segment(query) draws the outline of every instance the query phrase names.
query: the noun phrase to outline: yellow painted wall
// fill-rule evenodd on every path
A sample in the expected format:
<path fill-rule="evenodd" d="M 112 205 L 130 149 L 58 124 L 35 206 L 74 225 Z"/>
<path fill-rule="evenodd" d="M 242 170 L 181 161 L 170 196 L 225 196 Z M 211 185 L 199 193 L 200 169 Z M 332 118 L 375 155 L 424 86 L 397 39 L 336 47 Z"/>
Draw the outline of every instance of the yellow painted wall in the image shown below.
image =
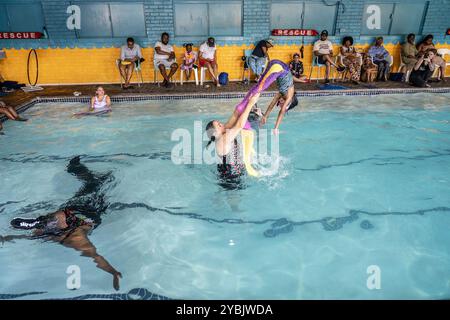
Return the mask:
<path fill-rule="evenodd" d="M 120 48 L 109 48 L 87 49 L 80 48 L 72 49 L 66 48 L 64 49 L 37 49 L 39 60 L 39 84 L 72 84 L 95 83 L 119 83 L 120 79 L 115 63 L 115 59 L 119 58 Z M 23 49 L 6 49 L 7 58 L 0 61 L 0 72 L 5 79 L 15 80 L 20 82 L 27 83 L 27 59 L 29 50 Z M 239 46 L 233 45 L 218 47 L 218 54 L 219 72 L 228 72 L 230 80 L 242 80 L 243 61 L 241 59 L 245 49 L 250 49 L 250 46 Z M 294 52 L 298 52 L 300 46 L 286 45 L 277 45 L 269 51 L 271 59 L 278 59 L 289 62 Z M 143 76 L 145 82 L 152 82 L 154 74 L 153 61 L 153 48 L 143 48 L 143 55 L 146 60 L 143 65 Z M 397 70 L 399 62 L 400 45 L 386 44 L 386 48 L 394 57 L 394 63 L 393 70 Z M 305 46 L 303 63 L 305 67 L 305 73 L 309 74 L 310 64 L 312 57 L 312 46 Z M 185 48 L 175 47 L 178 62 L 180 63 Z M 32 59 L 31 72 L 31 78 L 34 79 L 35 73 L 34 59 Z M 450 45 L 436 45 L 437 48 L 450 48 Z M 367 51 L 369 45 L 356 46 Z M 450 75 L 450 68 L 447 68 L 446 75 Z M 179 80 L 179 70 L 176 75 L 176 79 Z M 314 69 L 313 78 L 318 73 Z M 335 53 L 338 51 L 336 46 Z M 198 47 L 193 49 L 197 51 Z"/>

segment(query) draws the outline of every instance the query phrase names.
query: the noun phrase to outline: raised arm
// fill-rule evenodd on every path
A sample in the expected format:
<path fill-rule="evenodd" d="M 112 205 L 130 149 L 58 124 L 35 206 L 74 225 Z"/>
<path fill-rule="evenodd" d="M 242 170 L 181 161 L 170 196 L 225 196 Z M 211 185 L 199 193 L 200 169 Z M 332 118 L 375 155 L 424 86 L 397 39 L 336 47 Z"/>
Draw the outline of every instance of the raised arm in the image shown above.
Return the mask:
<path fill-rule="evenodd" d="M 226 131 L 226 135 L 227 143 L 229 143 L 233 141 L 234 140 L 245 125 L 248 119 L 248 117 L 252 108 L 254 104 L 256 104 L 259 98 L 260 94 L 255 94 L 249 101 L 241 115 L 238 118 L 234 126 Z"/>
<path fill-rule="evenodd" d="M 294 88 L 292 86 L 290 89 L 289 87 L 288 95 L 287 99 L 286 99 L 280 109 L 277 119 L 274 129 L 277 131 L 281 123 L 285 113 L 289 105 L 291 104 L 294 92 Z"/>

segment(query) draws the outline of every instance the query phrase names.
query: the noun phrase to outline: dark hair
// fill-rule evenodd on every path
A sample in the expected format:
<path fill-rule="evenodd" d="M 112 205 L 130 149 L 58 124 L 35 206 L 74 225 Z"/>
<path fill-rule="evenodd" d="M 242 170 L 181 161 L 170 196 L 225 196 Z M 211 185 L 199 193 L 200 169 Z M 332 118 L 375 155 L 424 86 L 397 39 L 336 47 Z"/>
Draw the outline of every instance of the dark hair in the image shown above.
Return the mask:
<path fill-rule="evenodd" d="M 429 34 L 425 36 L 420 43 L 421 44 L 422 44 L 429 40 L 429 39 L 433 40 L 434 38 L 434 36 L 430 34 Z"/>
<path fill-rule="evenodd" d="M 301 56 L 297 53 L 294 53 L 293 56 L 293 58 L 298 57 L 299 57 Z"/>
<path fill-rule="evenodd" d="M 185 47 L 185 48 L 189 46 L 193 46 L 193 43 L 185 43 L 184 42 L 183 47 Z"/>
<path fill-rule="evenodd" d="M 414 33 L 411 33 L 407 35 L 407 40 L 412 39 L 410 38 L 415 37 L 415 34 Z"/>
<path fill-rule="evenodd" d="M 349 36 L 345 36 L 347 37 L 344 37 L 342 41 L 342 45 L 346 45 L 344 44 L 348 41 L 350 41 L 350 45 L 353 45 L 354 42 L 353 37 Z"/>
<path fill-rule="evenodd" d="M 433 52 L 435 56 L 436 54 L 437 56 L 437 49 L 433 48 L 429 48 L 431 49 L 426 50 L 426 54 L 427 56 L 429 52 Z"/>
<path fill-rule="evenodd" d="M 170 38 L 170 36 L 167 32 L 163 32 L 161 35 L 161 39 L 164 37 L 162 36 L 166 36 L 165 35 Z"/>
<path fill-rule="evenodd" d="M 128 37 L 127 39 L 127 43 L 130 42 L 134 43 L 135 42 L 133 38 L 132 37 Z"/>
<path fill-rule="evenodd" d="M 213 37 L 209 37 L 207 40 L 208 46 L 210 43 L 215 44 L 215 39 Z"/>
<path fill-rule="evenodd" d="M 212 129 L 214 126 L 214 120 L 210 121 L 206 126 L 205 131 L 206 131 L 208 135 L 209 137 L 209 135 L 208 131 Z M 215 136 L 213 135 L 211 135 L 210 140 L 208 142 L 206 147 L 208 148 L 211 143 L 215 141 Z"/>

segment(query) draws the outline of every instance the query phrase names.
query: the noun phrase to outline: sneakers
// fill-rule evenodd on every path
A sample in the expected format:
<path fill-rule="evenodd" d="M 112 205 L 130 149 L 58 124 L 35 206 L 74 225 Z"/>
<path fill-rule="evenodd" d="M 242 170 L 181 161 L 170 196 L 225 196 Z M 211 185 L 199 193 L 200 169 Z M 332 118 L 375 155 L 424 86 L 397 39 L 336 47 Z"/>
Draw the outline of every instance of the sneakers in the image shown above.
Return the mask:
<path fill-rule="evenodd" d="M 326 84 L 330 83 L 330 80 L 329 79 L 325 79 L 324 83 Z"/>

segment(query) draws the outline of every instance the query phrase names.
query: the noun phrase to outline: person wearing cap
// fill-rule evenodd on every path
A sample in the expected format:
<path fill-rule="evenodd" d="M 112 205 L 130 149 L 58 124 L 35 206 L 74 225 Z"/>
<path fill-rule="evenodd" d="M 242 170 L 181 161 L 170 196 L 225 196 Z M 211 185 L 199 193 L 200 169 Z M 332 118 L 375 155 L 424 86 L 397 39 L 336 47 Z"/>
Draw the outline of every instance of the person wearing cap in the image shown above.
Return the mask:
<path fill-rule="evenodd" d="M 125 82 L 123 86 L 124 90 L 125 89 L 131 88 L 130 83 L 132 76 L 134 70 L 135 64 L 138 60 L 143 61 L 143 57 L 142 55 L 140 46 L 135 43 L 134 39 L 130 37 L 131 38 L 127 38 L 127 45 L 121 46 L 121 51 L 119 69 L 121 75 Z"/>
<path fill-rule="evenodd" d="M 383 43 L 383 37 L 377 37 L 375 43 L 376 44 L 369 48 L 368 55 L 373 59 L 373 63 L 378 66 L 377 81 L 387 81 L 388 75 L 390 71 L 390 64 L 388 60 L 387 60 L 389 56 L 389 52 L 384 48 Z"/>
<path fill-rule="evenodd" d="M 220 86 L 218 79 L 217 50 L 216 52 L 215 40 L 213 37 L 209 37 L 207 41 L 202 44 L 199 49 L 199 63 L 200 67 L 206 67 L 212 78 L 217 87 L 221 87 Z"/>
<path fill-rule="evenodd" d="M 268 53 L 269 48 L 273 47 L 273 39 L 268 39 L 259 41 L 255 48 L 254 48 L 248 61 L 250 67 L 253 72 L 256 76 L 256 81 L 258 81 L 263 71 L 266 64 L 270 59 Z"/>
<path fill-rule="evenodd" d="M 169 43 L 169 34 L 165 32 L 161 34 L 161 41 L 156 42 L 155 46 L 154 59 L 155 63 L 164 79 L 162 85 L 167 88 L 171 86 L 170 79 L 174 75 L 178 68 L 178 64 L 176 62 L 175 53 L 173 47 Z M 170 69 L 169 75 L 166 74 L 166 69 Z"/>
<path fill-rule="evenodd" d="M 345 67 L 337 66 L 332 59 L 333 55 L 333 47 L 332 43 L 328 39 L 328 30 L 323 30 L 320 35 L 320 39 L 314 43 L 313 52 L 317 58 L 319 64 L 326 65 L 325 83 L 329 83 L 329 75 L 331 70 L 331 66 L 334 66 L 339 73 L 345 70 Z"/>
<path fill-rule="evenodd" d="M 300 55 L 296 52 L 293 56 L 293 60 L 290 62 L 289 67 L 291 71 L 293 78 L 294 82 L 304 83 L 308 82 L 307 77 L 303 75 L 303 73 L 304 69 L 302 61 L 300 61 Z"/>

